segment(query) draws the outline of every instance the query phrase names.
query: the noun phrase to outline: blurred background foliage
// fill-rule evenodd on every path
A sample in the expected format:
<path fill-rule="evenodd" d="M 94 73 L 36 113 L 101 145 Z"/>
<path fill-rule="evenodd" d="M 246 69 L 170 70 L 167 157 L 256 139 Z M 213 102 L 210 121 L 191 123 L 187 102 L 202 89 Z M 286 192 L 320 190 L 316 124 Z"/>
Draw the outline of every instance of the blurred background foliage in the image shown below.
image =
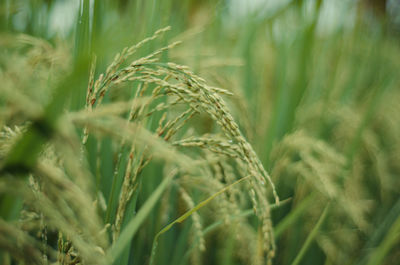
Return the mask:
<path fill-rule="evenodd" d="M 57 75 L 62 76 L 79 63 L 83 78 L 77 78 L 76 85 L 86 88 L 75 92 L 71 108 L 79 109 L 84 106 L 90 55 L 97 54 L 97 71 L 102 73 L 118 51 L 149 36 L 158 29 L 170 25 L 172 30 L 140 51 L 139 57 L 175 40 L 182 40 L 183 44 L 164 55 L 167 60 L 187 65 L 213 85 L 231 91 L 234 95 L 227 98 L 228 104 L 243 133 L 252 145 L 275 183 L 281 199 L 292 198 L 289 202 L 272 211 L 277 247 L 273 264 L 397 264 L 400 259 L 400 91 L 399 87 L 400 51 L 399 43 L 400 19 L 400 4 L 396 1 L 367 0 L 363 1 L 305 0 L 268 1 L 212 0 L 145 0 L 115 0 L 111 1 L 89 0 L 72 1 L 54 0 L 3 0 L 0 7 L 1 17 L 1 45 L 8 48 L 14 35 L 23 36 L 30 44 L 29 35 L 43 41 L 42 50 L 30 50 L 30 65 L 36 65 L 35 58 L 48 61 L 51 66 L 48 71 L 58 67 Z M 206 250 L 200 253 L 200 257 L 189 259 L 191 244 L 189 233 L 191 221 L 187 221 L 167 234 L 159 242 L 156 264 L 244 264 L 251 261 L 241 258 L 239 237 L 212 230 L 205 232 Z M 111 140 L 106 137 L 100 140 L 100 151 L 96 139 L 89 139 L 88 146 L 90 169 L 94 175 L 99 174 L 104 196 L 109 197 L 115 158 Z M 154 235 L 161 229 L 163 217 L 154 210 L 132 241 L 130 256 L 125 264 L 143 264 L 148 262 Z M 138 209 L 158 186 L 159 165 L 155 163 L 147 168 L 138 197 Z M 28 81 L 21 77 L 21 86 L 26 86 L 26 94 L 43 102 L 48 102 L 47 94 L 29 90 L 35 87 L 50 88 L 55 80 L 41 80 L 36 71 Z M 7 64 L 18 68 L 18 59 L 12 65 L 6 60 L 13 60 L 7 48 L 2 48 L 0 66 L 2 72 Z M 172 191 L 168 203 L 175 213 L 182 212 L 182 203 Z M 213 132 L 213 123 L 205 117 L 195 126 L 204 133 Z M 110 102 L 131 96 L 126 92 L 118 90 L 106 96 L 105 101 Z M 16 114 L 6 126 L 18 125 L 20 121 Z M 99 169 L 95 163 L 99 153 L 102 163 Z M 18 47 L 20 53 L 26 52 L 27 47 Z M 203 215 L 212 215 L 212 210 L 207 209 Z M 205 218 L 204 227 L 212 224 Z M 250 215 L 248 222 L 255 222 Z"/>

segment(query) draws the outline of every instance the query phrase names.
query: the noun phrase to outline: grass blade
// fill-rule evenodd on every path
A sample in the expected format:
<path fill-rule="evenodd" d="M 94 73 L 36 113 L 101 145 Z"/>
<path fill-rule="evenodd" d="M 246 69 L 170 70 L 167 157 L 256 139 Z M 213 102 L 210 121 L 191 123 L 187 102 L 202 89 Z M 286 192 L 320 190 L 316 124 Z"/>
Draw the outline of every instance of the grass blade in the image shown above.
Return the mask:
<path fill-rule="evenodd" d="M 381 245 L 377 248 L 371 253 L 371 257 L 369 260 L 368 265 L 376 265 L 383 264 L 383 262 L 385 258 L 391 249 L 400 239 L 400 216 L 399 216 L 386 235 Z"/>
<path fill-rule="evenodd" d="M 277 238 L 292 224 L 301 216 L 313 201 L 315 197 L 315 193 L 308 196 L 308 197 L 301 201 L 302 202 L 298 205 L 280 222 L 277 225 L 274 233 L 276 238 Z"/>
<path fill-rule="evenodd" d="M 296 257 L 292 263 L 292 265 L 298 265 L 308 249 L 310 245 L 314 239 L 321 226 L 325 220 L 328 213 L 330 207 L 330 203 L 328 203 L 320 217 L 317 223 L 311 232 L 308 236 L 306 240 Z"/>
<path fill-rule="evenodd" d="M 116 242 L 108 253 L 106 259 L 108 264 L 112 264 L 112 262 L 118 258 L 125 248 L 130 242 L 132 238 L 136 233 L 140 226 L 151 211 L 154 207 L 157 202 L 160 198 L 163 192 L 168 186 L 172 180 L 175 175 L 175 170 L 170 175 L 165 178 L 138 212 L 135 218 L 132 219 L 127 225 Z"/>
<path fill-rule="evenodd" d="M 153 264 L 156 250 L 158 243 L 158 239 L 161 235 L 169 230 L 174 225 L 182 222 L 195 212 L 202 208 L 219 195 L 223 193 L 235 185 L 251 177 L 249 176 L 242 178 L 227 186 L 212 195 L 198 204 L 193 208 L 189 210 L 181 216 L 166 226 L 159 232 L 156 235 L 154 239 L 150 261 L 150 265 Z"/>

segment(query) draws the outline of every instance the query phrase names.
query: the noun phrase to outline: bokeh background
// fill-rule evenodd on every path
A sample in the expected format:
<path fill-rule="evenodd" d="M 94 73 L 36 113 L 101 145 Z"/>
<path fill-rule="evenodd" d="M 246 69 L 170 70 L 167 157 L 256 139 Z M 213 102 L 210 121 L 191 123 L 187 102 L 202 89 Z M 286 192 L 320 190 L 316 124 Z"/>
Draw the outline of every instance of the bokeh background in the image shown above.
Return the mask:
<path fill-rule="evenodd" d="M 63 47 L 64 52 L 54 55 L 62 59 L 67 68 L 83 57 L 97 54 L 97 69 L 105 69 L 118 51 L 149 36 L 158 29 L 167 26 L 173 28 L 162 38 L 143 48 L 143 55 L 174 40 L 183 40 L 182 44 L 168 52 L 168 60 L 186 65 L 213 85 L 230 91 L 235 95 L 225 98 L 243 133 L 252 145 L 275 183 L 281 199 L 292 199 L 272 212 L 277 247 L 273 264 L 292 264 L 306 244 L 300 264 L 398 264 L 400 260 L 400 47 L 400 2 L 396 0 L 274 0 L 162 0 L 115 0 L 111 1 L 91 0 L 68 1 L 58 0 L 2 0 L 0 7 L 1 18 L 0 27 L 2 45 L 9 45 L 10 36 L 24 34 L 45 40 L 50 46 Z M 212 231 L 206 235 L 206 249 L 195 258 L 190 258 L 185 254 L 190 247 L 188 227 L 182 225 L 161 239 L 156 264 L 250 264 L 252 259 L 244 259 L 236 235 Z M 158 213 L 152 213 L 151 217 L 132 242 L 133 253 L 127 264 L 147 264 L 154 234 L 161 228 Z M 157 185 L 157 171 L 147 170 L 146 177 L 152 181 L 144 182 L 139 198 L 139 205 L 148 198 Z M 113 153 L 103 152 L 102 175 L 112 174 Z M 213 131 L 213 122 L 203 117 L 195 126 L 204 133 Z M 86 89 L 77 94 L 75 106 L 84 106 Z M 125 91 L 116 91 L 107 100 L 111 101 L 126 98 Z M 329 200 L 332 203 L 316 232 L 315 228 Z M 3 49 L 0 70 L 5 67 L 8 50 Z M 105 149 L 111 149 L 111 142 L 107 139 L 102 142 Z M 171 200 L 178 213 L 179 202 Z M 96 172 L 95 161 L 89 161 Z M 250 224 L 256 222 L 248 216 Z"/>

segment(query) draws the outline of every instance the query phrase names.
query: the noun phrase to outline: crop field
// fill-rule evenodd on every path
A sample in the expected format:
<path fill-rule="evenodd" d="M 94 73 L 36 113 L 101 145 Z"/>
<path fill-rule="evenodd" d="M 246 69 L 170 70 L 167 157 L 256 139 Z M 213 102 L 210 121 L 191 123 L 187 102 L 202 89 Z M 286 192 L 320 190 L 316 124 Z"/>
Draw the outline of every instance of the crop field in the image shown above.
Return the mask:
<path fill-rule="evenodd" d="M 2 0 L 0 4 L 0 265 L 165 265 L 400 265 L 400 3 L 395 0 L 251 0 Z"/>

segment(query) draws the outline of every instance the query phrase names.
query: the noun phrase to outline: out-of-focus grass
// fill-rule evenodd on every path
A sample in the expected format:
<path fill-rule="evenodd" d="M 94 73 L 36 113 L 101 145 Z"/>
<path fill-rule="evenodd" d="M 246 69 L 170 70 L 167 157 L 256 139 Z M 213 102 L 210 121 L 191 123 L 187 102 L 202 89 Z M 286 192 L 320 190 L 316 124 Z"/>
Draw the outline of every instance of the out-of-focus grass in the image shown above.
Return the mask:
<path fill-rule="evenodd" d="M 399 258 L 399 209 L 400 110 L 398 29 L 394 27 L 389 16 L 377 11 L 365 2 L 342 1 L 343 23 L 328 24 L 333 1 L 280 1 L 274 8 L 264 3 L 249 12 L 238 12 L 229 1 L 97 1 L 81 0 L 75 11 L 74 27 L 61 37 L 54 34 L 49 26 L 54 7 L 63 1 L 18 1 L 2 2 L 0 76 L 2 84 L 1 111 L 1 221 L 0 240 L 2 264 L 16 264 L 17 260 L 41 264 L 53 263 L 72 264 L 82 258 L 88 264 L 102 260 L 110 264 L 183 264 L 262 264 L 270 260 L 275 264 L 394 264 Z M 126 60 L 109 77 L 111 89 L 93 104 L 85 101 L 88 82 L 99 80 L 101 72 L 105 74 L 116 53 L 150 36 L 157 30 L 168 25 L 172 29 L 138 49 L 134 56 L 139 59 L 177 40 L 184 43 L 159 55 L 161 63 L 144 61 L 146 73 L 154 79 L 158 71 L 172 71 L 164 61 L 188 65 L 212 86 L 223 88 L 233 94 L 222 92 L 232 114 L 275 183 L 279 197 L 289 201 L 270 207 L 275 237 L 269 227 L 269 210 L 263 200 L 273 201 L 271 185 L 259 182 L 223 189 L 241 177 L 246 177 L 249 164 L 256 163 L 252 156 L 239 152 L 236 145 L 249 151 L 233 138 L 219 139 L 227 122 L 220 117 L 217 106 L 180 118 L 185 121 L 170 141 L 161 130 L 185 111 L 165 96 L 155 97 L 148 106 L 137 100 L 133 120 L 141 129 L 125 128 L 121 120 L 129 120 L 129 107 L 120 111 L 113 103 L 139 98 L 147 101 L 160 86 L 160 80 L 137 79 L 128 83 L 112 84 L 125 74 Z M 164 75 L 170 86 L 185 84 L 188 91 L 197 79 L 184 69 L 175 69 L 176 84 Z M 184 164 L 201 170 L 182 170 L 172 181 L 164 175 L 173 167 L 185 168 Z M 195 110 L 203 97 L 183 94 L 186 101 Z M 141 113 L 158 107 L 164 110 L 141 118 Z M 184 218 L 166 231 L 161 229 L 178 218 Z M 18 239 L 27 248 L 34 246 L 35 251 L 23 252 Z M 37 209 L 29 201 L 34 199 L 46 209 Z M 86 213 L 79 210 L 79 204 L 91 209 Z M 17 37 L 21 32 L 39 38 Z M 157 250 L 152 252 L 154 238 L 158 239 Z M 94 118 L 83 115 L 85 106 Z M 89 78 L 94 58 L 93 78 Z M 206 200 L 206 207 L 195 207 Z M 78 140 L 87 137 L 85 144 Z"/>

